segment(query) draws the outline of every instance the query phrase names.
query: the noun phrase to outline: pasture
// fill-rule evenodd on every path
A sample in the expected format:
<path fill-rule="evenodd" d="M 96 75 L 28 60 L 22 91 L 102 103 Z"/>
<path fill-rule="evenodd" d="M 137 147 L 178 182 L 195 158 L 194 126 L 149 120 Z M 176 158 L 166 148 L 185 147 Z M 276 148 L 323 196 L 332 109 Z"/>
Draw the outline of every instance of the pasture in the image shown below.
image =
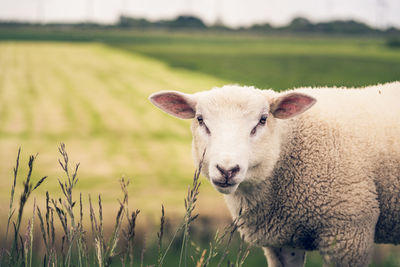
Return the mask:
<path fill-rule="evenodd" d="M 144 209 L 159 210 L 161 203 L 173 206 L 181 204 L 181 197 L 175 197 L 186 190 L 186 185 L 191 179 L 194 168 L 190 158 L 190 134 L 188 122 L 171 120 L 165 115 L 155 110 L 147 100 L 149 94 L 160 89 L 173 89 L 193 91 L 224 84 L 224 81 L 205 75 L 182 70 L 173 70 L 165 64 L 139 55 L 131 54 L 99 44 L 43 43 L 5 43 L 0 44 L 1 64 L 1 145 L 1 201 L 6 203 L 11 182 L 11 171 L 14 164 L 18 147 L 22 147 L 23 155 L 39 153 L 37 163 L 35 176 L 50 176 L 46 190 L 53 191 L 59 186 L 57 180 L 61 173 L 57 162 L 58 154 L 57 147 L 60 142 L 65 142 L 72 160 L 81 163 L 80 175 L 86 178 L 81 181 L 79 189 L 88 192 L 103 192 L 106 201 L 115 201 L 119 192 L 118 180 L 123 176 L 132 179 L 136 205 Z"/>
<path fill-rule="evenodd" d="M 190 37 L 186 36 L 174 37 L 165 36 L 161 38 L 151 38 L 127 44 L 111 44 L 133 52 L 144 54 L 166 62 L 174 68 L 191 70 L 201 72 L 227 80 L 233 83 L 252 85 L 258 88 L 270 88 L 277 90 L 305 86 L 338 86 L 355 87 L 398 80 L 400 76 L 400 50 L 387 47 L 385 41 L 380 39 L 309 36 L 301 37 L 279 37 L 275 36 L 265 37 L 256 36 L 238 37 L 226 36 L 205 38 L 201 36 Z"/>
<path fill-rule="evenodd" d="M 400 51 L 386 47 L 384 40 L 363 38 L 248 36 L 242 36 L 206 34 L 121 32 L 101 34 L 74 40 L 78 42 L 52 41 L 52 34 L 38 35 L 35 41 L 11 39 L 35 39 L 27 35 L 23 38 L 1 37 L 0 48 L 0 218 L 4 221 L 7 215 L 13 168 L 18 149 L 22 148 L 21 164 L 27 164 L 27 155 L 38 153 L 33 178 L 35 182 L 43 176 L 50 176 L 33 195 L 39 203 L 44 203 L 46 190 L 55 197 L 61 195 L 58 179 L 64 175 L 58 164 L 59 155 L 57 148 L 61 142 L 65 143 L 72 162 L 80 162 L 79 181 L 76 190 L 82 193 L 86 204 L 88 195 L 102 194 L 106 217 L 105 224 L 112 224 L 116 213 L 117 199 L 121 197 L 118 180 L 122 177 L 132 180 L 129 189 L 131 209 L 140 209 L 139 223 L 153 225 L 158 221 L 162 203 L 169 218 L 184 214 L 183 200 L 194 171 L 190 150 L 191 136 L 188 121 L 177 120 L 155 109 L 146 98 L 153 92 L 163 90 L 178 90 L 190 93 L 229 83 L 237 83 L 278 90 L 300 86 L 359 86 L 396 80 L 400 80 Z M 200 196 L 196 209 L 200 216 L 214 220 L 210 225 L 214 228 L 230 220 L 222 197 L 209 184 L 205 179 L 201 178 Z M 375 257 L 375 262 L 391 264 L 398 262 L 391 247 L 379 247 L 380 254 Z M 21 191 L 21 181 L 17 181 L 17 192 Z M 61 37 L 68 39 L 68 34 L 64 33 Z M 27 168 L 22 168 L 21 175 Z"/>

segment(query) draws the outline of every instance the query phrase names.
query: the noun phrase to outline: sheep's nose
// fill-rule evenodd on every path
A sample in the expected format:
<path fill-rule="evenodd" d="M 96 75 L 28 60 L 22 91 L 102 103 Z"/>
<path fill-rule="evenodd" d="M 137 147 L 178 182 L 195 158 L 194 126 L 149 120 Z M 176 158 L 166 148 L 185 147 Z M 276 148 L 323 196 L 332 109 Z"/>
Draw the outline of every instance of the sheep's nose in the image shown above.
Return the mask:
<path fill-rule="evenodd" d="M 218 165 L 216 165 L 216 167 L 221 174 L 226 180 L 227 181 L 233 178 L 240 170 L 239 164 L 229 169 L 226 169 Z"/>

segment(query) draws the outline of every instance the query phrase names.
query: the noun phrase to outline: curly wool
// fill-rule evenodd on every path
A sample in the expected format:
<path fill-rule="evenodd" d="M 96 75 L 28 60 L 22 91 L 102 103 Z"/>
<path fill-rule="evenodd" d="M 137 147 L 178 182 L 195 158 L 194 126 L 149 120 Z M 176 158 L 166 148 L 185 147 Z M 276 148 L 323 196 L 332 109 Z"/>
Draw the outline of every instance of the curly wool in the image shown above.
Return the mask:
<path fill-rule="evenodd" d="M 281 144 L 281 152 L 272 172 L 259 183 L 243 182 L 234 194 L 226 196 L 227 205 L 235 218 L 241 208 L 246 216 L 241 216 L 244 224 L 242 232 L 248 242 L 264 247 L 290 247 L 298 249 L 311 250 L 318 249 L 328 262 L 342 266 L 367 266 L 374 242 L 399 244 L 400 237 L 400 82 L 360 89 L 299 89 L 293 90 L 310 95 L 317 99 L 316 105 L 303 114 L 288 120 L 276 120 L 276 128 L 280 130 Z"/>

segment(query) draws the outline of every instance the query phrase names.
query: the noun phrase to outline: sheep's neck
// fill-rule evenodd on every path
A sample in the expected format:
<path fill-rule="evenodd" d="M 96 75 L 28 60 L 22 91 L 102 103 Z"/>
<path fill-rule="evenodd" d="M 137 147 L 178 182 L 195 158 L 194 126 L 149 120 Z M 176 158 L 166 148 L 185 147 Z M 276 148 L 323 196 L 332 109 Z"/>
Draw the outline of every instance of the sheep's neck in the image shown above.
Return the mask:
<path fill-rule="evenodd" d="M 274 217 L 274 206 L 273 195 L 270 194 L 271 190 L 271 185 L 268 181 L 264 181 L 257 184 L 253 183 L 243 183 L 235 193 L 225 196 L 226 202 L 233 218 L 235 219 L 239 218 L 238 224 L 242 224 L 242 226 L 239 230 L 243 234 L 246 241 L 255 244 L 262 246 L 269 245 L 262 243 L 269 239 L 268 226 Z M 263 239 L 259 239 L 262 235 Z"/>
<path fill-rule="evenodd" d="M 253 243 L 263 246 L 273 244 L 275 245 L 286 242 L 280 239 L 279 235 L 275 232 L 280 230 L 273 228 L 274 223 L 280 215 L 280 206 L 278 194 L 279 190 L 279 184 L 285 177 L 277 177 L 280 168 L 282 168 L 280 159 L 286 151 L 290 150 L 289 146 L 293 144 L 293 140 L 289 140 L 290 132 L 294 130 L 285 123 L 282 125 L 280 133 L 281 135 L 281 152 L 279 158 L 275 164 L 273 170 L 267 174 L 265 178 L 258 181 L 243 182 L 235 193 L 225 196 L 227 204 L 233 218 L 236 219 L 239 215 L 244 228 L 240 230 L 244 234 L 247 241 Z"/>

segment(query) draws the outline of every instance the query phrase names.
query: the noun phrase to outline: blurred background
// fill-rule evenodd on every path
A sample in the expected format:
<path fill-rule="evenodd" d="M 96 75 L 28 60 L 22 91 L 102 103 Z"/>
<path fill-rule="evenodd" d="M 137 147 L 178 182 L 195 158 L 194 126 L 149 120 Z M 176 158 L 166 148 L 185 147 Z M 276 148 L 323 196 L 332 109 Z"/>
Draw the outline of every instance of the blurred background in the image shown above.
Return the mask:
<path fill-rule="evenodd" d="M 80 163 L 76 191 L 82 193 L 83 202 L 87 204 L 88 195 L 102 194 L 106 226 L 114 223 L 118 201 L 122 196 L 119 184 L 120 177 L 129 178 L 130 209 L 141 209 L 138 222 L 140 240 L 149 244 L 155 241 L 162 203 L 171 226 L 185 213 L 183 201 L 195 169 L 191 159 L 191 143 L 190 122 L 175 119 L 154 108 L 147 99 L 151 93 L 161 90 L 178 90 L 190 93 L 232 83 L 279 90 L 303 86 L 338 86 L 355 87 L 400 80 L 400 1 L 396 0 L 196 0 L 120 0 L 116 1 L 96 0 L 1 0 L 0 5 L 0 219 L 4 222 L 7 218 L 13 174 L 18 148 L 22 148 L 19 176 L 15 192 L 22 192 L 22 179 L 27 172 L 28 155 L 38 153 L 32 179 L 37 182 L 43 176 L 49 177 L 33 194 L 40 206 L 44 203 L 47 190 L 53 198 L 61 195 L 58 179 L 63 180 L 64 175 L 59 163 L 58 145 L 65 143 L 72 163 Z M 200 194 L 196 209 L 200 216 L 192 227 L 202 243 L 208 243 L 215 231 L 231 221 L 222 196 L 213 190 L 205 178 L 201 178 Z M 400 266 L 400 251 L 393 246 L 377 246 L 373 261 L 375 266 Z M 245 266 L 254 266 L 266 264 L 261 250 L 253 249 Z M 312 253 L 307 266 L 319 266 L 322 262 L 317 253 Z M 4 236 L 4 230 L 0 227 L 0 236 Z M 33 198 L 27 204 L 33 206 Z M 33 212 L 27 207 L 27 215 Z"/>

